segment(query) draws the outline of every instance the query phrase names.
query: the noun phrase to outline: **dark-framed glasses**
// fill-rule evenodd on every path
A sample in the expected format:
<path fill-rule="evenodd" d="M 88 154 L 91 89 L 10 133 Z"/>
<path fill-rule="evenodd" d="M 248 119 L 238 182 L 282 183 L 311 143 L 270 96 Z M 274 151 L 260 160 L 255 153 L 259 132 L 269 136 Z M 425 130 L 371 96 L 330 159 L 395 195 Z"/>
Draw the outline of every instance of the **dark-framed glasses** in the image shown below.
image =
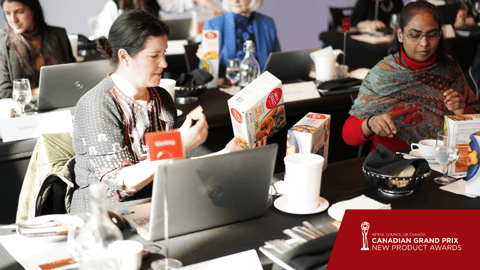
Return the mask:
<path fill-rule="evenodd" d="M 425 37 L 429 40 L 437 40 L 441 37 L 442 33 L 441 31 L 433 31 L 435 32 L 430 32 L 426 34 L 422 34 L 416 33 L 408 34 L 404 33 L 405 36 L 409 39 L 414 42 L 418 42 L 419 41 L 424 37 Z"/>

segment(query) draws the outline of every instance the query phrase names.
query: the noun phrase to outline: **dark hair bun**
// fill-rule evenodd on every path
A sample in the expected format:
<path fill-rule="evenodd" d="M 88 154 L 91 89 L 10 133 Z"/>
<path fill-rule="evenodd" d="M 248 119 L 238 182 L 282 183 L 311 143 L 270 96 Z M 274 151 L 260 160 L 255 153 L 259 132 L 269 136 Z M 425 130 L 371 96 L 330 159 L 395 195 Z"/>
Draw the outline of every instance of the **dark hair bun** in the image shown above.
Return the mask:
<path fill-rule="evenodd" d="M 102 55 L 100 55 L 104 58 L 111 59 L 112 57 L 112 49 L 110 43 L 106 37 L 99 37 L 101 38 L 97 39 L 97 43 L 96 46 L 98 51 L 102 53 Z"/>

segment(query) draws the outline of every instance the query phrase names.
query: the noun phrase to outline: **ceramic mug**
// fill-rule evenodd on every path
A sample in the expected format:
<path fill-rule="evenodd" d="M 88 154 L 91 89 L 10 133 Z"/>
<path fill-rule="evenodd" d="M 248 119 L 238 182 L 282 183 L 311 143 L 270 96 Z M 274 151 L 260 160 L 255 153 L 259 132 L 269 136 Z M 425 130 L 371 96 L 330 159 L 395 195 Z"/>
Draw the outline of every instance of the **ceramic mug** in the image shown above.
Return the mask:
<path fill-rule="evenodd" d="M 434 139 L 425 139 L 423 140 L 422 140 L 418 143 L 412 143 L 411 146 L 411 150 L 413 151 L 417 151 L 422 157 L 427 158 L 434 158 L 435 156 L 435 150 L 436 140 Z"/>

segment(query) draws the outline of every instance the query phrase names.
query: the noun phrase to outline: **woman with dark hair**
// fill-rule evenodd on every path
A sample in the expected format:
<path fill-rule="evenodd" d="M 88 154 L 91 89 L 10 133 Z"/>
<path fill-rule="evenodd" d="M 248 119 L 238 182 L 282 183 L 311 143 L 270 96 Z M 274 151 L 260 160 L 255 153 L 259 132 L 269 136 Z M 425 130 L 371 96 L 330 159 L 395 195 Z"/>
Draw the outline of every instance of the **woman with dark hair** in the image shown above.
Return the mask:
<path fill-rule="evenodd" d="M 60 28 L 47 25 L 44 18 L 43 11 L 38 0 L 1 0 L 0 3 L 4 11 L 4 16 L 7 22 L 7 28 L 0 30 L 0 98 L 8 98 L 12 97 L 12 81 L 18 78 L 29 78 L 33 94 L 36 94 L 38 88 L 40 68 L 43 66 L 64 63 L 75 62 L 75 60 L 67 34 L 64 28 Z"/>
<path fill-rule="evenodd" d="M 73 194 L 71 212 L 88 210 L 89 191 L 88 186 L 99 181 L 103 183 L 108 197 L 107 204 L 114 204 L 124 201 L 143 198 L 151 196 L 152 183 L 156 162 L 147 161 L 147 149 L 143 138 L 147 132 L 170 131 L 177 127 L 177 114 L 173 99 L 165 89 L 158 87 L 163 71 L 167 66 L 165 52 L 167 48 L 168 28 L 164 23 L 148 13 L 138 10 L 131 10 L 120 15 L 111 27 L 108 38 L 103 37 L 98 40 L 98 48 L 111 62 L 115 70 L 81 98 L 77 105 L 74 124 L 73 145 L 76 155 L 75 174 L 77 187 Z M 191 116 L 187 115 L 184 123 L 179 129 L 185 151 L 189 151 L 205 141 L 208 134 L 208 126 L 205 117 L 202 113 L 200 118 L 193 126 Z M 221 153 L 226 153 L 242 149 L 232 139 Z"/>
<path fill-rule="evenodd" d="M 350 116 L 343 127 L 343 138 L 348 145 L 360 145 L 371 139 L 373 143 L 373 150 L 379 142 L 391 150 L 396 150 L 409 148 L 411 143 L 427 138 L 436 138 L 436 133 L 443 129 L 444 115 L 455 115 L 479 113 L 480 109 L 477 98 L 469 87 L 459 66 L 449 55 L 442 36 L 442 18 L 438 8 L 427 2 L 413 2 L 406 5 L 400 16 L 399 26 L 396 31 L 392 47 L 393 53 L 385 58 L 373 68 L 362 83 L 359 94 L 350 111 Z"/>

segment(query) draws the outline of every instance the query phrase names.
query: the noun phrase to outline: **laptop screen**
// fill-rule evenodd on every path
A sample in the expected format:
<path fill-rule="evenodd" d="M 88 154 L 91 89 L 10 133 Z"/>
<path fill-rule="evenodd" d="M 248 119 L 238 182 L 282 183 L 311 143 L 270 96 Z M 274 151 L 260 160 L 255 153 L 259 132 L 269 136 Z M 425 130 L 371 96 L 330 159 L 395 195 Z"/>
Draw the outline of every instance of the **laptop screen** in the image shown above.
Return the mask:
<path fill-rule="evenodd" d="M 109 74 L 109 60 L 100 60 L 98 61 L 91 61 L 44 66 L 40 70 L 38 109 L 40 111 L 46 111 L 75 106 L 80 98 L 88 91 L 96 85 Z"/>
<path fill-rule="evenodd" d="M 283 52 L 278 52 L 270 53 L 267 62 L 263 71 L 268 71 L 272 74 L 278 78 L 284 83 L 289 81 L 293 81 L 301 79 L 307 79 L 314 65 L 313 61 L 311 60 L 310 53 L 319 50 L 319 47 L 314 49 L 309 49 L 293 51 Z"/>

